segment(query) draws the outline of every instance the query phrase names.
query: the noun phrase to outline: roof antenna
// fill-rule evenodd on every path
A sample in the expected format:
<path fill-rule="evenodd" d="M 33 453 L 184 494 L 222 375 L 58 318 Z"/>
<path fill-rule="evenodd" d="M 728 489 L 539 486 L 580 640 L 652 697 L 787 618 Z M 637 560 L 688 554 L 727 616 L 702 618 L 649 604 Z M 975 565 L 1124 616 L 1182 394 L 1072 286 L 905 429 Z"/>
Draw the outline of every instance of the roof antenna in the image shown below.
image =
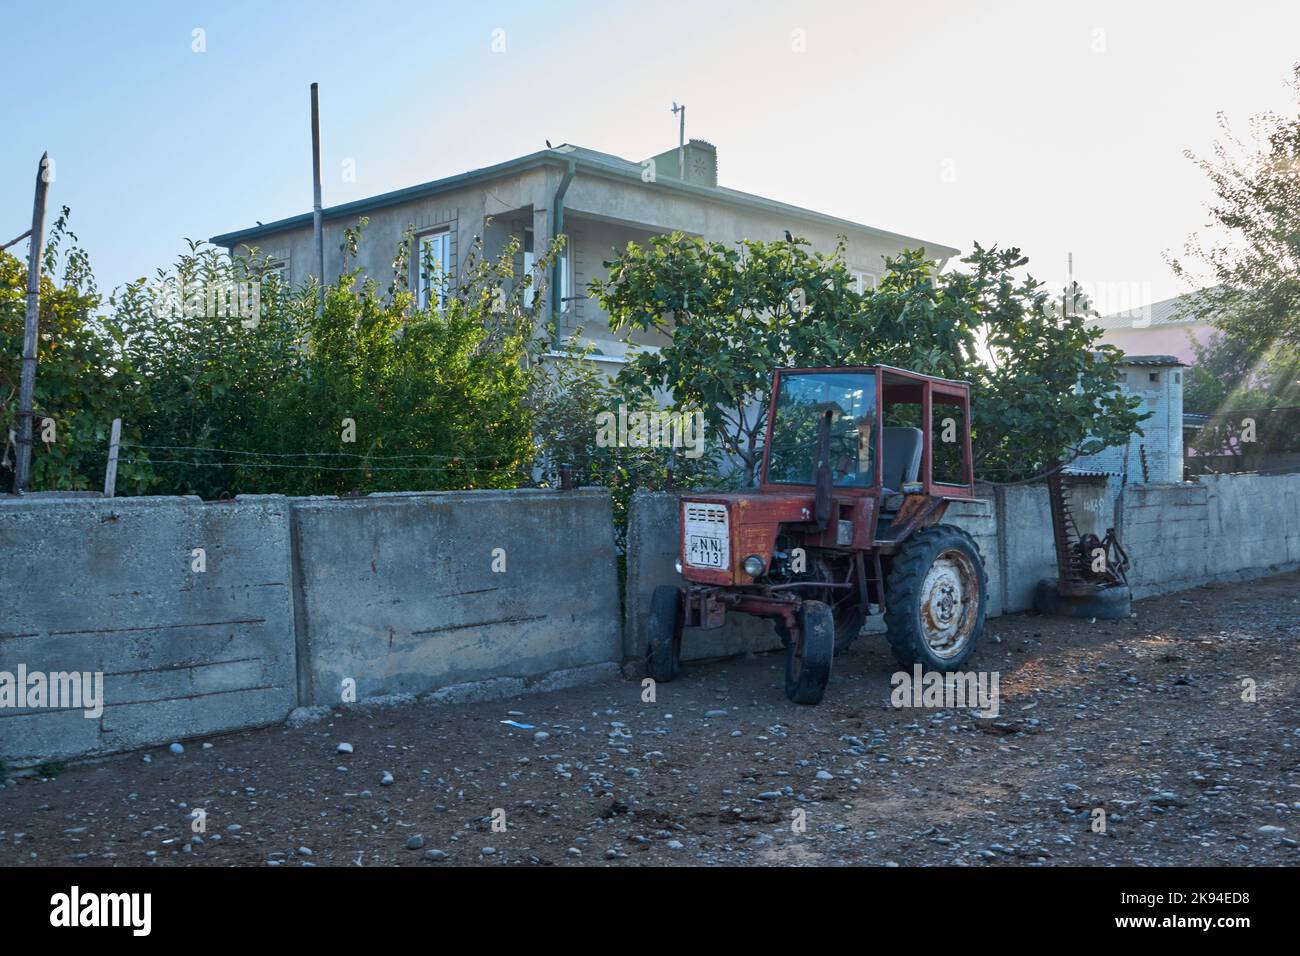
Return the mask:
<path fill-rule="evenodd" d="M 684 134 L 685 115 L 686 107 L 684 104 L 679 106 L 674 100 L 672 107 L 672 113 L 676 115 L 680 114 L 679 119 L 679 178 L 685 182 L 685 168 L 684 147 L 685 143 Z"/>
<path fill-rule="evenodd" d="M 1067 279 L 1066 294 L 1069 300 L 1069 304 L 1063 301 L 1063 317 L 1067 319 L 1072 315 L 1077 304 L 1077 297 L 1074 290 L 1073 269 L 1073 257 L 1072 252 L 1067 252 Z"/>

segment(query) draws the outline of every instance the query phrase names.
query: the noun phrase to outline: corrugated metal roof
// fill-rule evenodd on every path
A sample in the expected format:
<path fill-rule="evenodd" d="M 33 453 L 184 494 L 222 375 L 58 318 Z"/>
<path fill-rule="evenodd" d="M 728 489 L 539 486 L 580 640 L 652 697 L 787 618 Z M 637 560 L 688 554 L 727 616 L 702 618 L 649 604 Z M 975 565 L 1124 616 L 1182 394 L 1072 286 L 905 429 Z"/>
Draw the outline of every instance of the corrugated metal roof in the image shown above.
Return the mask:
<path fill-rule="evenodd" d="M 1134 309 L 1101 317 L 1092 321 L 1092 325 L 1109 330 L 1202 324 L 1206 321 L 1190 313 L 1196 303 L 1196 299 L 1204 289 L 1167 299 Z"/>

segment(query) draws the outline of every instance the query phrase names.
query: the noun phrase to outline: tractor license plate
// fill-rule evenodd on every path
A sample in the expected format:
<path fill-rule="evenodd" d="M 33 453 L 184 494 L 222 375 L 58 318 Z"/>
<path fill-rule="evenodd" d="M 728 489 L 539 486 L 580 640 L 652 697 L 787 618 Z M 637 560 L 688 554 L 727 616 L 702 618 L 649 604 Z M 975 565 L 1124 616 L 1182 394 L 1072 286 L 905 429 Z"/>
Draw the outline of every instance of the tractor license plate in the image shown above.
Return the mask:
<path fill-rule="evenodd" d="M 684 526 L 685 562 L 688 566 L 709 569 L 726 569 L 730 567 L 729 544 L 729 528 L 728 515 L 725 506 L 708 504 L 684 503 Z"/>

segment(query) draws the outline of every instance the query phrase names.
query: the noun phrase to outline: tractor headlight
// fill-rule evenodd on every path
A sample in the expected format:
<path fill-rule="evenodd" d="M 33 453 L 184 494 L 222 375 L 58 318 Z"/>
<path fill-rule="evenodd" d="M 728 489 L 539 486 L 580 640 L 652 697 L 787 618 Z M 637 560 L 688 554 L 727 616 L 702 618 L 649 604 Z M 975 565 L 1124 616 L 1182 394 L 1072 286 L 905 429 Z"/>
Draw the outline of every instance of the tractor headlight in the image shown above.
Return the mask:
<path fill-rule="evenodd" d="M 765 570 L 765 565 L 761 556 L 755 554 L 745 558 L 742 564 L 743 571 L 748 575 L 754 578 L 761 576 Z"/>

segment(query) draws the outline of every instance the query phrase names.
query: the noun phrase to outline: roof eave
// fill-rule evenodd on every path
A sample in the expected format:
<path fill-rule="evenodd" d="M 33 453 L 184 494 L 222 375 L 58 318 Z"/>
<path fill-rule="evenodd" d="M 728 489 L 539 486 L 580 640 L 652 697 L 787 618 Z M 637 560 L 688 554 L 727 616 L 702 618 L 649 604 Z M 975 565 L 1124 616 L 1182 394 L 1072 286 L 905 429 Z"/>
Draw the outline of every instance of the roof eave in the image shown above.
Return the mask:
<path fill-rule="evenodd" d="M 552 149 L 547 149 L 501 163 L 438 180 L 327 208 L 321 211 L 324 221 L 344 218 L 461 188 L 479 181 L 512 174 L 547 165 L 563 167 L 574 161 L 578 171 L 620 181 L 641 181 L 641 167 L 624 170 Z M 657 185 L 704 200 L 754 208 L 859 231 L 909 247 L 919 244 L 935 258 L 949 258 L 960 253 L 959 249 L 896 233 L 759 196 L 734 190 L 703 186 L 664 177 L 657 180 Z M 311 224 L 314 215 L 307 213 L 269 223 L 217 235 L 209 240 L 212 244 L 229 248 L 252 239 Z"/>

